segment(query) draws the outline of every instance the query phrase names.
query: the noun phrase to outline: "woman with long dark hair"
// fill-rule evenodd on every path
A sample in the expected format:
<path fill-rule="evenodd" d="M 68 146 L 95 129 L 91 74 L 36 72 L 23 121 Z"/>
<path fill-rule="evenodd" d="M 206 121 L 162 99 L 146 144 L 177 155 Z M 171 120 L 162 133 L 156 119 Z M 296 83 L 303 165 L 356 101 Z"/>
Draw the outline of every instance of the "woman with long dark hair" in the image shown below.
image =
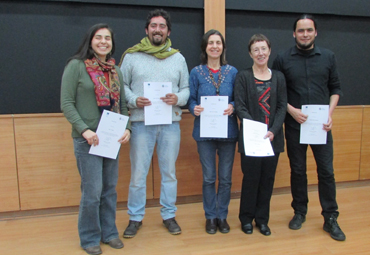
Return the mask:
<path fill-rule="evenodd" d="M 111 159 L 89 154 L 89 147 L 99 145 L 99 140 L 96 131 L 102 112 L 105 109 L 128 116 L 128 110 L 126 104 L 121 71 L 115 64 L 115 60 L 111 57 L 115 50 L 113 30 L 106 24 L 96 24 L 89 29 L 82 42 L 76 54 L 69 59 L 62 78 L 61 93 L 61 108 L 66 118 L 72 125 L 72 133 L 75 155 L 81 180 L 81 197 L 78 222 L 78 228 L 81 247 L 89 254 L 101 254 L 100 242 L 108 244 L 113 248 L 118 249 L 123 248 L 123 244 L 119 237 L 115 221 L 116 217 L 116 207 L 117 199 L 116 186 L 118 178 L 118 159 Z M 130 138 L 130 125 L 129 122 L 123 135 L 118 141 L 120 144 L 128 142 Z"/>
<path fill-rule="evenodd" d="M 221 233 L 228 233 L 231 229 L 227 222 L 228 208 L 230 200 L 232 171 L 234 159 L 236 143 L 238 136 L 238 129 L 236 116 L 234 114 L 234 83 L 237 72 L 236 68 L 227 64 L 225 54 L 226 46 L 225 41 L 221 33 L 216 30 L 210 30 L 203 36 L 201 46 L 201 60 L 202 64 L 192 69 L 189 81 L 190 88 L 189 111 L 195 116 L 193 132 L 193 137 L 196 141 L 203 174 L 203 204 L 206 220 L 205 231 L 210 234 L 215 234 L 218 228 Z M 224 115 L 228 115 L 228 131 L 227 138 L 200 137 L 200 115 L 204 108 L 201 104 L 201 96 L 228 96 L 228 107 L 224 111 Z M 216 153 L 218 156 L 218 189 L 216 192 L 216 176 L 217 172 L 216 161 Z"/>

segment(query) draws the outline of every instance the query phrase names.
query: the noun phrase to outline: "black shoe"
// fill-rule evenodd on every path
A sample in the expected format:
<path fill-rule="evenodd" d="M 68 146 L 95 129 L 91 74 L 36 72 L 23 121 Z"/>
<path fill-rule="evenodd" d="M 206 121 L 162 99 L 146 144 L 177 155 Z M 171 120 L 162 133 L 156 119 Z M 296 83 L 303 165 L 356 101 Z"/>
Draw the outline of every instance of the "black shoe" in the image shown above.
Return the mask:
<path fill-rule="evenodd" d="M 177 222 L 176 221 L 174 217 L 166 220 L 163 220 L 163 223 L 166 228 L 167 228 L 170 233 L 170 234 L 175 235 L 181 234 L 181 229 Z"/>
<path fill-rule="evenodd" d="M 346 238 L 345 234 L 343 232 L 339 226 L 337 222 L 337 216 L 333 215 L 331 215 L 329 219 L 325 220 L 325 222 L 323 226 L 323 228 L 326 232 L 330 233 L 330 236 L 334 239 L 340 241 L 344 241 Z"/>
<path fill-rule="evenodd" d="M 138 229 L 140 229 L 142 225 L 142 221 L 139 221 L 141 222 L 131 220 L 130 219 L 129 224 L 123 234 L 123 237 L 126 238 L 133 238 L 137 233 Z"/>
<path fill-rule="evenodd" d="M 244 225 L 243 224 L 241 228 L 244 233 L 247 234 L 252 234 L 253 232 L 253 225 L 250 223 L 248 223 Z"/>
<path fill-rule="evenodd" d="M 217 219 L 217 222 L 219 230 L 222 233 L 229 233 L 230 229 L 230 227 L 226 219 Z"/>
<path fill-rule="evenodd" d="M 85 252 L 91 255 L 97 255 L 102 254 L 102 251 L 99 245 L 98 246 L 88 247 L 89 248 L 84 248 Z"/>
<path fill-rule="evenodd" d="M 215 234 L 217 231 L 217 219 L 215 218 L 213 219 L 207 219 L 206 222 L 206 226 L 205 228 L 207 233 L 210 234 Z"/>
<path fill-rule="evenodd" d="M 306 216 L 304 215 L 299 214 L 295 214 L 291 221 L 289 223 L 289 228 L 293 230 L 297 230 L 301 228 L 302 226 L 302 222 L 303 224 L 306 220 Z"/>
<path fill-rule="evenodd" d="M 110 246 L 111 247 L 115 249 L 120 249 L 124 247 L 124 246 L 123 242 L 118 238 L 116 238 L 104 244 L 109 244 Z"/>
<path fill-rule="evenodd" d="M 260 229 L 260 233 L 266 236 L 267 236 L 271 235 L 271 231 L 267 224 L 256 224 L 256 226 Z"/>

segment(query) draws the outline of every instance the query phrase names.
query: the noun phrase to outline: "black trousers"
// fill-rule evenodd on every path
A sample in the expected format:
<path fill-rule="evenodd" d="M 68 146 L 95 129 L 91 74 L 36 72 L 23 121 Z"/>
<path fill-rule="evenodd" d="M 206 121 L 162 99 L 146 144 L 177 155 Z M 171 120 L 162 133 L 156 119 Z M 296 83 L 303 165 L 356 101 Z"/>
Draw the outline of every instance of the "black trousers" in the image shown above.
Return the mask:
<path fill-rule="evenodd" d="M 275 174 L 279 156 L 279 152 L 274 155 L 276 156 L 266 157 L 252 157 L 246 156 L 241 152 L 241 165 L 243 174 L 242 189 L 241 194 L 239 218 L 242 226 L 255 220 L 256 224 L 267 224 L 269 220 L 270 204 L 273 188 L 275 178 Z"/>
<path fill-rule="evenodd" d="M 307 213 L 308 197 L 307 188 L 307 166 L 306 162 L 308 144 L 299 144 L 300 131 L 287 126 L 285 126 L 285 130 L 287 145 L 287 151 L 290 163 L 291 171 L 291 191 L 293 199 L 292 204 L 295 213 L 306 215 Z M 317 165 L 318 185 L 319 198 L 322 209 L 322 214 L 326 220 L 328 218 L 333 214 L 338 215 L 338 206 L 336 200 L 336 188 L 333 165 L 333 141 L 331 131 L 329 131 L 327 135 L 327 143 L 323 145 L 310 145 L 312 151 Z"/>

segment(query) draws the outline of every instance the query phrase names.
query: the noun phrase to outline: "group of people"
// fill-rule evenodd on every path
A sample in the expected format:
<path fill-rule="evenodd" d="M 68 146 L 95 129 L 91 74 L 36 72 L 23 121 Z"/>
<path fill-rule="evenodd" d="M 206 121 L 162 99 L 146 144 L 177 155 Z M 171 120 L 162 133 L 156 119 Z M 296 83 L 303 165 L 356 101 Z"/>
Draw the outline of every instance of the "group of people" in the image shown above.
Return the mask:
<path fill-rule="evenodd" d="M 148 13 L 145 28 L 146 36 L 140 42 L 124 52 L 118 68 L 112 56 L 115 50 L 114 33 L 107 24 L 96 24 L 89 29 L 75 55 L 69 59 L 63 73 L 61 91 L 61 108 L 66 118 L 72 125 L 72 133 L 75 155 L 81 180 L 81 199 L 79 212 L 78 227 L 81 247 L 89 254 L 102 254 L 100 242 L 105 243 L 116 249 L 124 248 L 115 224 L 117 196 L 116 189 L 118 177 L 118 159 L 111 159 L 89 154 L 89 147 L 99 145 L 99 138 L 96 131 L 103 109 L 130 116 L 130 120 L 118 143 L 130 143 L 131 176 L 128 199 L 129 223 L 123 234 L 123 238 L 133 238 L 143 224 L 146 201 L 146 181 L 155 145 L 161 177 L 160 210 L 164 225 L 172 235 L 181 234 L 181 229 L 175 218 L 177 190 L 177 183 L 175 166 L 180 146 L 180 133 L 181 107 L 188 105 L 190 113 L 194 115 L 193 137 L 196 142 L 203 175 L 203 205 L 205 213 L 205 231 L 210 234 L 230 232 L 230 227 L 227 220 L 230 199 L 232 171 L 237 140 L 243 175 L 239 216 L 242 231 L 247 234 L 253 234 L 253 221 L 261 233 L 267 236 L 271 234 L 269 226 L 270 203 L 279 155 L 284 149 L 283 124 L 285 120 L 285 136 L 290 163 L 294 216 L 289 223 L 289 229 L 299 230 L 306 218 L 308 199 L 307 189 L 306 158 L 307 144 L 299 144 L 300 126 L 308 117 L 299 110 L 303 104 L 329 104 L 329 120 L 322 127 L 328 132 L 327 144 L 321 145 L 310 145 L 316 159 L 319 184 L 319 193 L 325 230 L 336 240 L 345 240 L 345 236 L 337 223 L 338 211 L 333 165 L 332 115 L 341 94 L 340 84 L 334 55 L 331 51 L 314 45 L 317 29 L 313 16 L 303 15 L 295 21 L 293 31 L 296 45 L 276 57 L 272 69 L 267 68 L 272 44 L 264 34 L 252 35 L 248 45 L 249 54 L 253 61 L 253 67 L 239 72 L 226 62 L 226 44 L 223 36 L 218 30 L 211 30 L 204 34 L 201 43 L 201 64 L 193 68 L 189 74 L 185 59 L 179 51 L 171 47 L 171 22 L 169 14 L 161 8 Z M 223 114 L 228 118 L 227 138 L 202 137 L 200 130 L 200 116 L 204 108 L 201 104 L 201 96 L 228 96 L 228 105 Z M 172 106 L 172 124 L 160 125 L 144 125 L 145 107 L 153 103 L 144 96 L 144 82 L 172 82 L 172 92 L 160 98 L 165 103 Z M 253 157 L 244 155 L 243 118 L 267 124 L 268 130 L 264 138 L 270 140 L 275 156 L 263 157 Z M 218 166 L 216 166 L 216 153 L 218 157 Z"/>

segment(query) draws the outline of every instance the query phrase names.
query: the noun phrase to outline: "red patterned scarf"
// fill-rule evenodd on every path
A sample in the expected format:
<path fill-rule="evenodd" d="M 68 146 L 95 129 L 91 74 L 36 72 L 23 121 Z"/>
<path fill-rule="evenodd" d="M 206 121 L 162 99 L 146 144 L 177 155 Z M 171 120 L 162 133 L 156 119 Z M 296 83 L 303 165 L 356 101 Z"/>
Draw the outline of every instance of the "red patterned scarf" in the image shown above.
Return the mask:
<path fill-rule="evenodd" d="M 102 62 L 98 57 L 93 57 L 92 59 L 88 59 L 84 61 L 86 69 L 90 76 L 94 84 L 95 88 L 95 92 L 97 104 L 101 112 L 105 109 L 118 113 L 120 113 L 120 85 L 119 78 L 117 72 L 115 68 L 115 60 L 112 58 L 106 62 Z M 103 72 L 108 72 L 109 79 L 108 84 Z"/>

